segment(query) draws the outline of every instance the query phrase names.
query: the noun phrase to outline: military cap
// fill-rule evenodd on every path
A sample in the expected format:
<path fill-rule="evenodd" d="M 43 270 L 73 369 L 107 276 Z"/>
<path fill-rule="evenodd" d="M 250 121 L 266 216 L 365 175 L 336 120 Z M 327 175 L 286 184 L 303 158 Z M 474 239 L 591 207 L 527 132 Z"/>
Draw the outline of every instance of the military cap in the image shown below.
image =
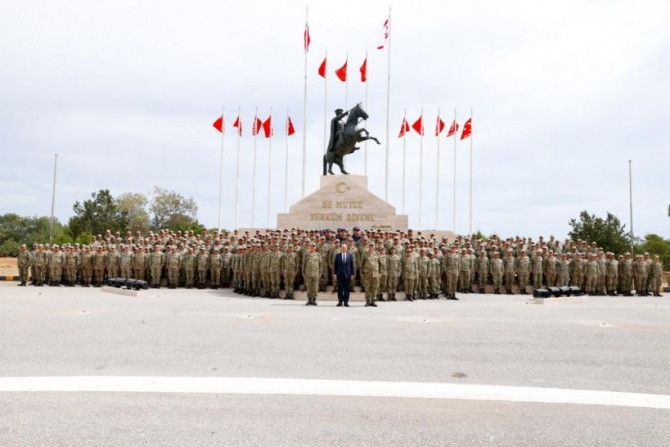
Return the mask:
<path fill-rule="evenodd" d="M 316 247 L 316 243 L 314 242 L 310 242 L 310 246 Z"/>

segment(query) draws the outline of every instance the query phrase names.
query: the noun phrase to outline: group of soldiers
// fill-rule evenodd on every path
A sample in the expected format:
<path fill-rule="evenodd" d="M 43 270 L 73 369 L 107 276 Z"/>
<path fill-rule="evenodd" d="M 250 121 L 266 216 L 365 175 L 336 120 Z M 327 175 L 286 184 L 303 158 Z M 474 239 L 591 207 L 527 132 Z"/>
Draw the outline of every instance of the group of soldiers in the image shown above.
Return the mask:
<path fill-rule="evenodd" d="M 219 288 L 230 287 L 238 294 L 278 298 L 293 299 L 295 288 L 304 287 L 307 293 L 307 305 L 316 305 L 317 293 L 338 289 L 333 267 L 342 244 L 346 244 L 354 262 L 355 279 L 351 287 L 360 286 L 365 293 L 367 305 L 375 305 L 376 301 L 397 301 L 396 292 L 403 290 L 402 300 L 456 298 L 456 293 L 485 292 L 489 284 L 494 294 L 512 294 L 516 285 L 522 294 L 528 293 L 528 287 L 577 286 L 590 295 L 659 295 L 663 269 L 658 256 L 606 253 L 594 243 L 567 240 L 518 238 L 480 240 L 459 236 L 454 241 L 414 232 L 372 230 L 362 231 L 355 226 L 351 233 L 341 228 L 334 231 L 293 229 L 244 232 L 203 233 L 162 231 L 145 236 L 139 233 L 97 235 L 91 244 L 56 245 L 36 244 L 30 250 L 24 244 L 18 257 L 20 285 L 25 286 L 30 276 L 33 286 L 101 286 L 110 278 L 129 278 L 148 281 L 151 287 Z"/>

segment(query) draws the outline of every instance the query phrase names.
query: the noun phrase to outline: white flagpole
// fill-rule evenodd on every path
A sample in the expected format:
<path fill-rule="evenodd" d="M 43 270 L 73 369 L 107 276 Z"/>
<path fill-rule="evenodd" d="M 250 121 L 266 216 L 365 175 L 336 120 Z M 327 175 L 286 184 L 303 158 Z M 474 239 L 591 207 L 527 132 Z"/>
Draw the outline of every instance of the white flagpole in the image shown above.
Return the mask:
<path fill-rule="evenodd" d="M 345 105 L 344 109 L 348 111 L 348 89 L 349 81 L 350 75 L 349 77 L 348 60 L 348 50 L 346 53 L 346 59 L 345 63 L 347 68 L 345 75 L 346 75 L 345 86 Z"/>
<path fill-rule="evenodd" d="M 57 160 L 58 154 L 54 154 L 55 157 L 54 162 L 54 169 L 53 182 L 52 193 L 51 214 L 50 219 L 49 242 L 50 247 L 53 240 L 53 226 L 54 222 L 55 200 L 56 185 L 57 169 Z"/>
<path fill-rule="evenodd" d="M 423 186 L 422 182 L 423 164 L 423 133 L 425 132 L 421 132 L 420 139 L 420 165 L 419 169 L 420 173 L 419 182 L 419 221 L 418 230 L 421 231 L 422 229 L 422 192 Z M 420 113 L 421 121 L 421 130 L 423 131 L 423 108 L 421 108 L 421 115 Z"/>
<path fill-rule="evenodd" d="M 288 151 L 289 147 L 288 138 L 288 132 L 289 108 L 287 107 L 286 117 L 285 130 L 285 177 L 284 200 L 284 212 L 287 213 L 287 200 L 288 178 Z"/>
<path fill-rule="evenodd" d="M 390 145 L 390 96 L 391 74 L 391 6 L 389 6 L 388 27 L 388 56 L 387 79 L 387 93 L 386 116 L 386 155 L 385 178 L 385 193 L 384 197 L 385 201 L 388 201 L 389 178 L 389 167 Z"/>
<path fill-rule="evenodd" d="M 267 222 L 266 228 L 270 228 L 270 215 L 271 193 L 271 176 L 272 168 L 271 170 L 272 164 L 272 140 L 273 136 L 272 121 L 272 106 L 270 109 L 270 118 L 269 116 L 271 126 L 270 127 L 269 147 L 268 166 L 268 186 L 267 209 Z"/>
<path fill-rule="evenodd" d="M 471 131 L 469 138 L 470 138 L 470 173 L 469 196 L 469 236 L 473 235 L 472 234 L 473 210 L 473 136 Z M 473 110 L 471 107 L 471 115 L 470 122 L 472 127 Z"/>
<path fill-rule="evenodd" d="M 369 115 L 368 92 L 367 66 L 368 51 L 366 49 L 365 56 L 366 71 L 365 90 L 365 109 Z M 366 139 L 364 149 L 364 175 L 367 176 L 367 171 L 368 149 L 368 142 Z M 365 122 L 365 127 L 367 130 L 367 119 Z"/>
<path fill-rule="evenodd" d="M 323 132 L 324 150 L 324 154 L 326 154 L 329 141 L 327 139 L 327 119 L 328 115 L 327 108 L 327 82 L 328 76 L 327 67 L 328 63 L 327 62 L 327 49 L 325 53 L 324 61 L 326 61 L 326 69 L 324 72 L 324 115 Z"/>
<path fill-rule="evenodd" d="M 236 177 L 235 200 L 235 229 L 238 229 L 238 222 L 239 210 L 238 206 L 239 202 L 239 170 L 240 148 L 240 129 L 238 126 L 237 132 L 238 136 L 237 141 L 236 168 Z M 241 112 L 241 107 L 238 107 L 238 120 Z"/>
<path fill-rule="evenodd" d="M 440 108 L 438 108 L 438 117 L 436 121 L 437 152 L 437 156 L 436 191 L 436 209 L 435 226 L 435 230 L 439 230 L 439 201 L 440 179 L 440 131 L 439 127 L 440 123 Z"/>
<path fill-rule="evenodd" d="M 252 127 L 252 134 L 255 128 L 255 135 L 253 135 L 253 149 L 252 188 L 252 208 L 251 212 L 252 220 L 252 228 L 255 228 L 255 201 L 256 193 L 255 195 L 256 187 L 256 181 L 257 141 L 257 136 L 260 129 L 257 128 L 258 115 L 257 114 L 258 108 L 257 106 Z"/>
<path fill-rule="evenodd" d="M 307 103 L 307 59 L 308 49 L 306 45 L 305 49 L 304 72 L 304 90 L 303 113 L 303 132 L 302 175 L 302 183 L 301 198 L 304 198 L 305 194 L 306 166 L 306 145 Z M 308 29 L 308 8 L 306 5 L 306 29 Z"/>
<path fill-rule="evenodd" d="M 222 132 L 221 143 L 220 166 L 219 186 L 218 221 L 218 233 L 221 233 L 222 204 L 222 193 L 223 173 L 223 169 L 224 165 L 223 162 L 224 158 L 225 124 L 225 120 L 224 116 L 225 112 L 225 106 L 222 109 Z"/>
<path fill-rule="evenodd" d="M 453 191 L 453 226 L 452 231 L 457 234 L 456 228 L 457 220 L 457 159 L 457 147 L 458 133 L 456 130 L 454 134 L 454 162 Z M 453 123 L 456 123 L 457 115 L 457 111 L 458 110 L 454 109 L 454 119 Z"/>
<path fill-rule="evenodd" d="M 403 135 L 403 179 L 402 184 L 403 182 L 402 205 L 402 213 L 405 214 L 405 198 L 406 176 L 406 132 Z M 404 116 L 402 125 L 404 131 L 404 126 L 406 119 L 406 108 L 404 111 Z"/>

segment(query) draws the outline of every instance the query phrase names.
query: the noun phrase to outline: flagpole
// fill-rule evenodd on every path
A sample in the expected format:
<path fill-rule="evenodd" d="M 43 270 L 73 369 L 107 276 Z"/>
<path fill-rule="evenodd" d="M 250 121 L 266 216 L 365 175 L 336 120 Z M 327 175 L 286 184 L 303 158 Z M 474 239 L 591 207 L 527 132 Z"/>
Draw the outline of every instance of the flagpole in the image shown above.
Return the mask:
<path fill-rule="evenodd" d="M 58 154 L 54 154 L 54 169 L 53 182 L 52 193 L 51 214 L 50 218 L 49 241 L 49 245 L 51 246 L 53 238 L 53 227 L 54 221 L 55 201 L 56 183 L 57 173 L 57 160 Z"/>
<path fill-rule="evenodd" d="M 239 199 L 239 176 L 240 142 L 240 138 L 241 134 L 239 126 L 237 132 L 238 136 L 237 143 L 236 166 L 236 176 L 235 199 L 235 229 L 238 229 L 238 215 L 239 207 L 238 209 Z M 241 107 L 238 107 L 238 120 L 241 112 Z"/>
<path fill-rule="evenodd" d="M 630 237 L 631 253 L 634 258 L 635 253 L 634 248 L 634 242 L 633 219 L 633 201 L 632 178 L 632 160 L 629 160 L 629 191 L 630 213 L 630 226 L 631 228 L 630 233 Z"/>
<path fill-rule="evenodd" d="M 473 136 L 471 132 L 470 137 L 470 174 L 469 197 L 469 236 L 473 235 L 472 234 L 473 208 Z M 470 122 L 472 127 L 473 110 L 471 107 L 471 115 Z"/>
<path fill-rule="evenodd" d="M 324 155 L 327 151 L 328 144 L 327 135 L 327 119 L 328 115 L 327 108 L 327 68 L 324 72 L 324 116 L 323 131 L 324 151 Z M 326 69 L 327 67 L 327 49 L 325 53 Z"/>
<path fill-rule="evenodd" d="M 389 167 L 390 145 L 390 95 L 391 73 L 391 11 L 391 7 L 389 4 L 388 29 L 388 55 L 387 78 L 387 93 L 386 116 L 386 155 L 385 178 L 385 193 L 384 197 L 385 201 L 388 201 L 389 178 Z"/>
<path fill-rule="evenodd" d="M 257 124 L 258 116 L 257 114 L 258 108 L 257 106 L 252 127 L 252 131 L 254 139 L 253 144 L 253 154 L 252 193 L 252 208 L 251 212 L 252 220 L 252 228 L 255 228 L 255 213 L 256 183 L 257 149 L 257 137 L 259 130 Z"/>
<path fill-rule="evenodd" d="M 344 109 L 348 111 L 348 87 L 349 83 L 348 64 L 348 50 L 346 53 L 346 59 L 345 64 L 347 68 L 347 72 L 345 72 L 346 79 L 345 80 L 345 105 Z"/>
<path fill-rule="evenodd" d="M 405 198 L 406 176 L 406 136 L 407 135 L 403 134 L 403 178 L 402 209 L 402 213 L 405 214 Z M 404 125 L 406 118 L 406 108 L 404 111 L 404 117 L 402 126 L 404 131 Z"/>
<path fill-rule="evenodd" d="M 440 131 L 439 127 L 440 125 L 440 108 L 438 108 L 438 116 L 436 124 L 437 148 L 437 158 L 436 189 L 436 209 L 435 226 L 435 230 L 439 230 L 439 205 L 440 167 Z"/>
<path fill-rule="evenodd" d="M 218 233 L 221 234 L 222 203 L 222 195 L 223 173 L 223 169 L 224 165 L 223 162 L 224 158 L 225 124 L 224 113 L 225 115 L 225 105 L 222 109 L 222 124 L 221 135 L 222 133 L 221 142 L 220 167 L 219 184 L 219 192 L 218 215 Z"/>
<path fill-rule="evenodd" d="M 367 68 L 367 62 L 368 52 L 366 49 L 365 56 L 366 71 L 365 88 L 365 109 L 369 115 L 368 92 Z M 364 174 L 367 178 L 367 171 L 368 149 L 368 142 L 366 139 L 364 149 Z M 365 120 L 365 127 L 367 130 L 367 120 Z"/>
<path fill-rule="evenodd" d="M 453 191 L 453 226 L 452 231 L 457 234 L 456 228 L 457 222 L 457 161 L 457 147 L 458 133 L 456 130 L 453 136 L 454 136 L 454 162 Z M 456 123 L 457 117 L 457 109 L 454 109 L 454 123 Z"/>
<path fill-rule="evenodd" d="M 422 194 L 423 186 L 422 182 L 423 174 L 422 176 L 423 170 L 423 118 L 422 120 L 423 114 L 423 108 L 421 108 L 421 115 L 420 113 L 421 121 L 421 129 L 422 131 L 420 137 L 420 165 L 419 169 L 420 173 L 419 182 L 419 221 L 418 230 L 421 231 L 422 229 Z"/>
<path fill-rule="evenodd" d="M 287 213 L 287 200 L 288 178 L 288 151 L 289 147 L 288 140 L 288 128 L 289 112 L 289 108 L 287 107 L 286 117 L 285 134 L 285 177 L 284 200 L 284 212 Z"/>
<path fill-rule="evenodd" d="M 273 136 L 272 123 L 272 106 L 270 109 L 270 118 L 269 116 L 270 124 L 269 150 L 268 163 L 268 186 L 267 209 L 267 219 L 266 224 L 267 222 L 266 228 L 270 228 L 270 215 L 271 193 L 271 176 L 272 168 L 272 140 Z"/>
<path fill-rule="evenodd" d="M 304 89 L 303 112 L 303 131 L 302 176 L 302 183 L 301 198 L 304 198 L 305 194 L 306 166 L 306 139 L 307 117 L 307 64 L 308 46 L 306 43 L 305 47 L 304 70 Z M 306 6 L 306 31 L 308 31 L 308 6 Z"/>

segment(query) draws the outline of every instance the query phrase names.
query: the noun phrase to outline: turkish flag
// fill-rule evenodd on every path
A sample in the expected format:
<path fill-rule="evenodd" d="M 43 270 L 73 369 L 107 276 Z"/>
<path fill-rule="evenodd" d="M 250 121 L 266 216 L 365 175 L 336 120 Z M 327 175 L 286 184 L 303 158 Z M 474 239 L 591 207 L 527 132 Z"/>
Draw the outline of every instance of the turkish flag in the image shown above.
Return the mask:
<path fill-rule="evenodd" d="M 407 118 L 403 118 L 400 131 L 398 136 L 399 138 L 405 136 L 406 133 L 410 131 L 410 127 L 406 119 Z"/>
<path fill-rule="evenodd" d="M 361 80 L 361 82 L 366 82 L 367 78 L 367 56 L 360 68 Z"/>
<path fill-rule="evenodd" d="M 242 134 L 242 123 L 240 119 L 240 118 L 239 114 L 233 124 L 233 127 L 237 127 L 238 131 L 238 135 L 241 136 Z"/>
<path fill-rule="evenodd" d="M 287 136 L 290 136 L 294 134 L 295 133 L 295 129 L 290 117 L 287 117 Z"/>
<path fill-rule="evenodd" d="M 424 135 L 424 130 L 422 122 L 422 116 L 421 116 L 412 124 L 412 128 L 418 133 L 422 136 Z"/>
<path fill-rule="evenodd" d="M 318 74 L 325 79 L 326 77 L 327 57 L 324 57 L 324 59 L 320 66 L 319 65 Z"/>
<path fill-rule="evenodd" d="M 270 115 L 262 124 L 262 125 L 264 132 L 266 138 L 270 138 L 273 134 L 272 125 L 272 116 Z"/>
<path fill-rule="evenodd" d="M 304 49 L 306 53 L 309 49 L 309 46 L 311 42 L 309 27 L 308 23 L 306 21 L 304 33 L 303 39 L 304 37 Z"/>
<path fill-rule="evenodd" d="M 389 37 L 390 29 L 390 18 L 391 17 L 387 18 L 383 25 L 382 32 L 382 40 L 381 44 L 376 48 L 378 49 L 383 49 L 388 41 Z"/>
<path fill-rule="evenodd" d="M 455 119 L 454 120 L 447 134 L 447 138 L 456 134 L 459 128 L 459 126 Z"/>
<path fill-rule="evenodd" d="M 471 136 L 472 130 L 472 118 L 469 118 L 464 124 L 462 133 L 460 139 L 462 140 L 466 138 Z"/>
<path fill-rule="evenodd" d="M 217 118 L 213 124 L 213 127 L 223 134 L 224 130 L 224 124 L 223 115 L 218 118 Z"/>
<path fill-rule="evenodd" d="M 443 120 L 438 115 L 437 119 L 435 131 L 435 135 L 438 136 L 443 130 L 445 126 L 445 124 Z"/>
<path fill-rule="evenodd" d="M 255 136 L 259 133 L 263 125 L 263 122 L 256 116 L 255 115 L 254 121 L 252 125 L 252 135 Z"/>
<path fill-rule="evenodd" d="M 348 61 L 349 60 L 345 61 L 344 65 L 335 71 L 335 73 L 339 79 L 343 82 L 346 82 L 347 78 L 347 67 Z"/>

